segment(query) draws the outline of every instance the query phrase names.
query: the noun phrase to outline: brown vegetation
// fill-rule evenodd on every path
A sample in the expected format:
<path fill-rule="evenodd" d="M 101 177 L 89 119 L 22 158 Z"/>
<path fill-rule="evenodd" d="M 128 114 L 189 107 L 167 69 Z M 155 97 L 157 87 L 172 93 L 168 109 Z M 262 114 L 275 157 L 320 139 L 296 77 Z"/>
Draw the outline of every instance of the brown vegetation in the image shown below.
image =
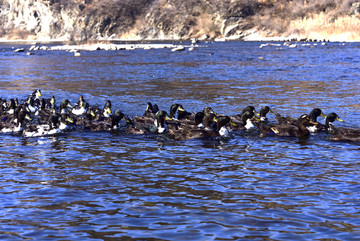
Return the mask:
<path fill-rule="evenodd" d="M 352 31 L 352 38 L 360 38 L 360 32 L 357 27 L 359 23 L 360 4 L 355 0 L 320 0 L 316 1 L 304 0 L 185 0 L 181 1 L 163 0 L 38 0 L 45 8 L 33 11 L 30 18 L 35 18 L 40 26 L 26 29 L 27 19 L 19 27 L 9 23 L 11 19 L 7 13 L 10 3 L 15 3 L 19 4 L 17 11 L 21 13 L 21 8 L 28 7 L 34 7 L 35 0 L 26 0 L 28 5 L 21 6 L 18 0 L 0 0 L 0 23 L 3 28 L 0 32 L 4 36 L 13 31 L 18 31 L 22 35 L 27 32 L 34 35 L 47 35 L 51 38 L 57 38 L 63 36 L 68 36 L 69 40 L 81 40 L 113 37 L 118 38 L 159 39 L 180 39 L 199 38 L 205 36 L 212 38 L 227 38 L 242 39 L 254 31 L 263 36 L 291 36 L 296 35 L 306 37 L 313 36 L 317 32 L 326 35 L 332 34 L 330 29 L 337 28 L 333 32 L 337 34 L 342 31 Z M 48 7 L 53 20 L 43 19 L 42 11 Z M 45 29 L 44 25 L 49 23 L 50 27 Z M 43 31 L 50 29 L 48 33 Z M 64 16 L 69 16 L 65 20 Z"/>

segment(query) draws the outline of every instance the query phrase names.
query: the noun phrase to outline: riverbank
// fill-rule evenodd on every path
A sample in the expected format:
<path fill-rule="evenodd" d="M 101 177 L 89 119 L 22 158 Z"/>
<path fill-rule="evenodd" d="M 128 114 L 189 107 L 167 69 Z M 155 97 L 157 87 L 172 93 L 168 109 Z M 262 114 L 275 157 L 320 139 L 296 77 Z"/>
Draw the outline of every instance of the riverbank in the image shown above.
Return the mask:
<path fill-rule="evenodd" d="M 202 41 L 229 40 L 261 41 L 284 40 L 301 40 L 305 39 L 321 41 L 360 41 L 360 17 L 360 4 L 354 0 L 341 1 L 337 0 L 329 0 L 320 2 L 273 0 L 225 1 L 214 0 L 185 1 L 176 2 L 167 0 L 158 1 L 152 0 L 142 0 L 126 1 L 110 0 L 106 1 L 90 0 L 82 1 L 74 0 L 62 1 L 61 5 L 58 1 L 44 1 L 26 0 L 22 1 L 12 0 L 4 0 L 0 8 L 0 40 L 57 41 L 112 41 L 116 40 L 127 41 L 188 41 L 195 38 Z"/>

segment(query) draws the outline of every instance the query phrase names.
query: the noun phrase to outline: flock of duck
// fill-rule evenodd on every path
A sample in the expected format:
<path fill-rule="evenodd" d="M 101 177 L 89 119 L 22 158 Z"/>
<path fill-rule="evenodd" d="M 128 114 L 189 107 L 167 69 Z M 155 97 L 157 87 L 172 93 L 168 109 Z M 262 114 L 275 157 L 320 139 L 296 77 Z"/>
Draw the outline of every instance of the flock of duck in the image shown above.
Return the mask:
<path fill-rule="evenodd" d="M 160 109 L 156 104 L 147 103 L 146 108 L 142 116 L 128 117 L 118 110 L 112 111 L 111 101 L 107 100 L 102 108 L 90 105 L 81 94 L 76 104 L 71 105 L 70 100 L 64 99 L 58 107 L 55 97 L 47 98 L 42 98 L 41 89 L 37 89 L 24 100 L 20 101 L 16 98 L 8 100 L 0 98 L 0 132 L 19 135 L 26 137 L 36 137 L 56 135 L 74 130 L 91 131 L 108 131 L 117 132 L 121 130 L 130 134 L 159 134 L 175 140 L 186 140 L 196 138 L 228 137 L 232 133 L 241 132 L 254 133 L 260 137 L 271 136 L 285 136 L 301 138 L 307 138 L 312 133 L 326 133 L 331 140 L 360 141 L 360 129 L 335 127 L 332 122 L 337 121 L 343 122 L 336 113 L 330 113 L 326 115 L 318 108 L 313 109 L 309 114 L 304 114 L 297 118 L 285 117 L 273 112 L 268 106 L 263 106 L 258 113 L 253 106 L 246 106 L 241 113 L 228 116 L 216 113 L 211 107 L 206 107 L 198 113 L 186 111 L 181 104 L 172 104 L 168 112 Z M 267 117 L 268 112 L 274 116 L 274 121 L 269 121 Z M 318 117 L 325 117 L 324 125 L 318 121 Z"/>

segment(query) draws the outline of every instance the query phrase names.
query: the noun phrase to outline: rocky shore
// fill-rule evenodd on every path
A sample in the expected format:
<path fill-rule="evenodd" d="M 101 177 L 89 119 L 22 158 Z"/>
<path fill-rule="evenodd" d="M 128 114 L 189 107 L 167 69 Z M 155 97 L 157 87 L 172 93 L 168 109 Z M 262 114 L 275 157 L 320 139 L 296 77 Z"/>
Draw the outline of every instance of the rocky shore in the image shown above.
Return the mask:
<path fill-rule="evenodd" d="M 180 1 L 158 0 L 22 0 L 0 0 L 0 40 L 73 41 L 106 40 L 188 40 L 192 39 L 221 41 L 228 40 L 276 40 L 303 39 L 320 41 L 360 41 L 360 17 L 360 3 L 355 0 L 290 1 L 286 0 L 202 0 L 194 1 L 190 0 Z"/>

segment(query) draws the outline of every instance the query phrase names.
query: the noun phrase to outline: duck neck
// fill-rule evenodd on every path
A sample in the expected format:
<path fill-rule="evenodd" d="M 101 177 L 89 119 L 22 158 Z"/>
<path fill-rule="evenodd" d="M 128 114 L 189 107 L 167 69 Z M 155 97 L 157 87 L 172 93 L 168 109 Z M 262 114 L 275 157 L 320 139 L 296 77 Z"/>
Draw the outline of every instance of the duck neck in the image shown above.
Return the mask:
<path fill-rule="evenodd" d="M 325 118 L 325 125 L 326 129 L 328 129 L 332 126 L 329 126 L 332 124 L 332 120 L 331 122 L 328 118 Z"/>
<path fill-rule="evenodd" d="M 166 131 L 165 118 L 156 118 L 154 122 L 155 127 L 156 125 L 157 131 L 158 133 L 162 133 Z"/>
<path fill-rule="evenodd" d="M 178 105 L 176 104 L 172 105 L 170 108 L 170 112 L 169 117 L 171 118 L 175 118 L 176 112 L 178 109 Z"/>

